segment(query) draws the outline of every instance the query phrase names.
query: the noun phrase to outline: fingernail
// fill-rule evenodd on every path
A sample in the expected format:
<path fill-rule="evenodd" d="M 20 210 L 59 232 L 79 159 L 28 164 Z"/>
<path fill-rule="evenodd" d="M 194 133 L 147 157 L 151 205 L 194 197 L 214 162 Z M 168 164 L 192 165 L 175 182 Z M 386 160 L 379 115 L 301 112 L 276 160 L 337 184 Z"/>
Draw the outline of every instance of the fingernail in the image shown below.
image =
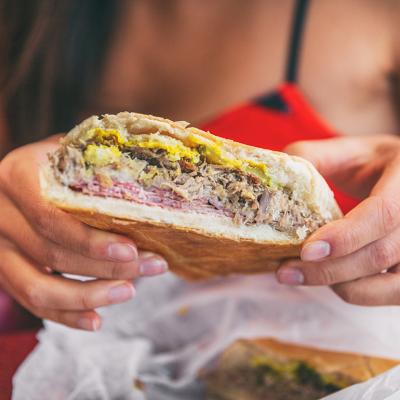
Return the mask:
<path fill-rule="evenodd" d="M 141 255 L 139 269 L 140 267 L 140 274 L 143 276 L 149 276 L 161 274 L 168 270 L 168 265 L 166 261 L 160 257 L 155 255 L 152 253 L 145 253 Z"/>
<path fill-rule="evenodd" d="M 315 261 L 321 259 L 330 255 L 331 249 L 330 245 L 328 242 L 322 241 L 313 241 L 315 242 L 311 242 L 304 245 L 301 252 L 301 259 L 304 261 Z"/>
<path fill-rule="evenodd" d="M 127 262 L 136 260 L 138 255 L 136 248 L 133 245 L 124 243 L 114 243 L 110 245 L 109 244 L 107 251 L 108 257 L 113 260 L 123 262 Z"/>
<path fill-rule="evenodd" d="M 100 325 L 100 321 L 97 319 L 93 319 L 85 317 L 82 317 L 78 319 L 77 323 L 77 327 L 84 330 L 91 331 L 96 331 L 99 329 Z"/>
<path fill-rule="evenodd" d="M 125 284 L 119 285 L 112 287 L 108 290 L 108 298 L 111 304 L 120 303 L 129 300 L 134 296 L 135 292 L 133 285 L 127 283 Z"/>
<path fill-rule="evenodd" d="M 279 270 L 277 274 L 278 281 L 283 284 L 290 285 L 302 285 L 304 282 L 304 276 L 301 270 L 300 270 L 296 268 L 284 268 L 280 270 Z"/>
<path fill-rule="evenodd" d="M 101 320 L 99 318 L 95 318 L 97 319 L 92 320 L 92 323 L 93 331 L 98 331 L 100 328 L 101 324 Z"/>

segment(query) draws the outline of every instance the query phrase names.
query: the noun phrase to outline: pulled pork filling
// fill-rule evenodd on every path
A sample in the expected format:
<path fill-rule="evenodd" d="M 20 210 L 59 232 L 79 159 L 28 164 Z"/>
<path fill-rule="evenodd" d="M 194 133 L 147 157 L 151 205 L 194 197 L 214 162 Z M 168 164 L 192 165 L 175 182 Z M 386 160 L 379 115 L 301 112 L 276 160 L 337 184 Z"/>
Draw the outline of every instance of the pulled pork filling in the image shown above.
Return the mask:
<path fill-rule="evenodd" d="M 314 231 L 325 222 L 322 218 L 312 213 L 306 204 L 293 199 L 289 190 L 284 188 L 278 190 L 268 187 L 255 175 L 234 168 L 208 163 L 200 145 L 197 149 L 200 154 L 198 162 L 183 158 L 172 162 L 166 150 L 133 146 L 123 148 L 121 156 L 114 163 L 103 165 L 91 165 L 84 161 L 83 150 L 89 146 L 86 142 L 81 148 L 65 145 L 56 153 L 52 155 L 51 159 L 57 179 L 63 184 L 74 190 L 92 195 L 121 198 L 141 203 L 174 209 L 192 210 L 201 213 L 211 213 L 232 217 L 235 223 L 249 225 L 268 224 L 277 230 L 301 237 L 305 236 L 307 232 Z"/>

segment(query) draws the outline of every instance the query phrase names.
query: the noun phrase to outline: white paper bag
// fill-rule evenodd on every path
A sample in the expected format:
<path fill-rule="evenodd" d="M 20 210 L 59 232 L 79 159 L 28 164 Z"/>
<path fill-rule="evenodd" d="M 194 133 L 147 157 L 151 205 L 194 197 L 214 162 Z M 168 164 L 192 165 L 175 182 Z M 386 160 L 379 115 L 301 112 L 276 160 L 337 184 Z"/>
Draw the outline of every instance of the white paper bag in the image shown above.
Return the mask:
<path fill-rule="evenodd" d="M 14 379 L 13 400 L 69 399 L 128 399 L 141 400 L 145 398 L 152 400 L 181 399 L 195 400 L 204 398 L 204 388 L 196 379 L 198 371 L 238 338 L 273 337 L 284 341 L 332 350 L 353 352 L 400 359 L 400 307 L 384 307 L 368 308 L 346 304 L 327 288 L 305 288 L 280 286 L 272 275 L 224 278 L 205 283 L 188 283 L 170 274 L 158 277 L 142 279 L 138 284 L 137 296 L 132 301 L 99 310 L 104 322 L 102 330 L 95 333 L 81 332 L 48 321 L 39 335 L 40 343 L 18 371 Z M 400 398 L 400 368 L 396 368 L 372 380 L 329 396 L 329 400 L 346 399 L 368 400 Z M 140 381 L 145 384 L 147 397 L 133 384 Z"/>

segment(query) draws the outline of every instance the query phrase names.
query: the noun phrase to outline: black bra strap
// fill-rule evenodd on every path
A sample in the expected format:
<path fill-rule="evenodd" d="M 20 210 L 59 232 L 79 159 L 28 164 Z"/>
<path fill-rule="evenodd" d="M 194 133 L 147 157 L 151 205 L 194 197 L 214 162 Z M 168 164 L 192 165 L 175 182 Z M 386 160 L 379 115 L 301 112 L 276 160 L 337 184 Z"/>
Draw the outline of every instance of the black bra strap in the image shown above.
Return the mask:
<path fill-rule="evenodd" d="M 307 7 L 309 4 L 309 0 L 296 0 L 292 25 L 291 37 L 290 38 L 286 72 L 286 81 L 291 83 L 296 82 L 298 69 L 299 57 L 300 50 L 304 25 L 306 17 Z"/>

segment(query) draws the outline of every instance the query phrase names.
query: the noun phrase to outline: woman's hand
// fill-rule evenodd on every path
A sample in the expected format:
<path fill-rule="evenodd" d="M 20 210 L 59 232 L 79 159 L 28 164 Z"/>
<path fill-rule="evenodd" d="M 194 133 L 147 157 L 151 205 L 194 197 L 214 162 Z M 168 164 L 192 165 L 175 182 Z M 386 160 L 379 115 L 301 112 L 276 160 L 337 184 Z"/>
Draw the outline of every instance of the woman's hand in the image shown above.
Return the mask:
<path fill-rule="evenodd" d="M 282 265 L 277 274 L 278 280 L 282 283 L 294 285 L 331 285 L 334 291 L 347 302 L 362 305 L 400 305 L 400 259 L 400 141 L 397 137 L 380 135 L 371 137 L 348 137 L 326 140 L 294 143 L 287 148 L 288 153 L 301 156 L 311 161 L 324 176 L 349 193 L 364 199 L 361 203 L 343 218 L 325 225 L 310 236 L 302 247 L 301 260 L 291 260 Z"/>
<path fill-rule="evenodd" d="M 134 296 L 134 288 L 130 280 L 137 277 L 159 274 L 167 270 L 167 263 L 159 256 L 151 253 L 138 251 L 132 241 L 122 236 L 97 230 L 82 223 L 68 214 L 50 205 L 41 197 L 38 179 L 38 164 L 46 160 L 48 152 L 53 151 L 57 146 L 56 138 L 53 138 L 17 149 L 0 162 L 0 284 L 23 305 L 37 316 L 55 321 L 72 327 L 90 330 L 99 329 L 101 321 L 94 308 L 127 301 Z M 52 271 L 95 277 L 99 279 L 81 282 L 52 274 Z"/>

